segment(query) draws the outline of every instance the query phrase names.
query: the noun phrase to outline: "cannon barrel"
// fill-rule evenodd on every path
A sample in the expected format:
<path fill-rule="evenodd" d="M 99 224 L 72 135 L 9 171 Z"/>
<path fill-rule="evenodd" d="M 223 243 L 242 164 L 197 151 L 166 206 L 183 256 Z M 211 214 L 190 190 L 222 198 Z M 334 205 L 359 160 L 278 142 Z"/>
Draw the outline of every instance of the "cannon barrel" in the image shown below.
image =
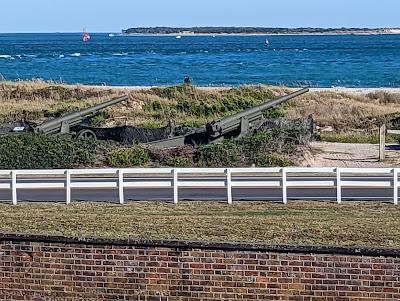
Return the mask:
<path fill-rule="evenodd" d="M 294 98 L 308 92 L 310 88 L 305 88 L 295 92 L 264 103 L 258 106 L 250 108 L 238 113 L 207 124 L 206 127 L 209 134 L 215 137 L 215 136 L 222 135 L 231 131 L 239 128 L 241 124 L 243 118 L 246 118 L 250 123 L 255 120 L 262 119 L 262 111 L 264 110 L 278 105 Z"/>
<path fill-rule="evenodd" d="M 84 119 L 97 113 L 98 111 L 113 105 L 119 103 L 128 99 L 128 96 L 124 96 L 122 97 L 114 98 L 110 100 L 88 108 L 75 112 L 68 114 L 64 116 L 47 121 L 34 128 L 34 132 L 38 133 L 53 134 L 62 133 L 62 125 L 65 124 L 69 127 L 77 125 L 81 123 Z"/>

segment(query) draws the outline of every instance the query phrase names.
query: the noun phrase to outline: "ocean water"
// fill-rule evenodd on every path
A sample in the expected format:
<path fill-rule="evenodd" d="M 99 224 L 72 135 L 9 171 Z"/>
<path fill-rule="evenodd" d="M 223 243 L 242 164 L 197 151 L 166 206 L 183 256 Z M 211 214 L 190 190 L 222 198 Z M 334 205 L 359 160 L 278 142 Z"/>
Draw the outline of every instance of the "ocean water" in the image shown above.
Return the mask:
<path fill-rule="evenodd" d="M 91 34 L 91 40 L 87 43 L 81 42 L 81 34 L 0 34 L 0 79 L 11 80 L 39 78 L 46 80 L 69 83 L 146 86 L 175 84 L 181 83 L 185 75 L 189 75 L 195 85 L 212 86 L 251 84 L 283 84 L 291 86 L 309 85 L 315 87 L 400 87 L 400 35 L 343 35 L 315 36 L 268 36 L 269 44 L 265 44 L 266 36 L 184 36 L 180 39 L 170 36 L 117 36 L 111 37 L 107 34 Z"/>

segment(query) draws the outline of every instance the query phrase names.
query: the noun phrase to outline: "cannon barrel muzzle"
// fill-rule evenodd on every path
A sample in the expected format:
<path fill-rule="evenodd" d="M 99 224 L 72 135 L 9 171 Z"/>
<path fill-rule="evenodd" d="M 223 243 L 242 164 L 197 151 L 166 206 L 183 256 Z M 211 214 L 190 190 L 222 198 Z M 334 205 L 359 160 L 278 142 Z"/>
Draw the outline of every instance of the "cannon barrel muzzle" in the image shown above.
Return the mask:
<path fill-rule="evenodd" d="M 241 122 L 243 118 L 247 118 L 250 123 L 254 120 L 262 118 L 262 111 L 272 107 L 276 106 L 285 102 L 308 92 L 310 88 L 304 88 L 295 92 L 264 103 L 258 106 L 250 108 L 238 113 L 207 124 L 207 132 L 214 136 L 223 134 L 231 131 L 240 127 Z"/>
<path fill-rule="evenodd" d="M 34 128 L 34 131 L 38 133 L 52 134 L 61 132 L 61 128 L 63 123 L 67 124 L 68 127 L 77 125 L 83 121 L 84 119 L 97 113 L 98 111 L 123 101 L 128 100 L 128 96 L 124 96 L 122 97 L 114 98 L 110 100 L 88 108 L 84 109 L 80 111 L 71 113 L 64 116 L 47 121 Z"/>

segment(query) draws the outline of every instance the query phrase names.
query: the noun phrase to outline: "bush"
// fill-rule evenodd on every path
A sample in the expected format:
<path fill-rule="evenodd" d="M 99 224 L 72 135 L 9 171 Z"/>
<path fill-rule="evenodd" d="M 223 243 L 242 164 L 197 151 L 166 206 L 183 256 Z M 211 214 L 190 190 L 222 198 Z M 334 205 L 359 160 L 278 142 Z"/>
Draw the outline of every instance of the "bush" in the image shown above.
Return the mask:
<path fill-rule="evenodd" d="M 200 90 L 192 86 L 182 85 L 163 88 L 153 88 L 151 91 L 159 97 L 168 99 L 174 102 L 165 107 L 158 99 L 146 104 L 143 109 L 147 112 L 156 112 L 161 110 L 168 116 L 174 116 L 173 112 L 178 112 L 187 116 L 206 119 L 213 117 L 220 117 L 236 113 L 260 104 L 272 98 L 273 94 L 269 91 L 261 86 L 249 87 L 245 86 L 222 91 L 215 93 Z"/>
<path fill-rule="evenodd" d="M 123 167 L 121 168 L 129 167 L 140 166 L 148 163 L 149 159 L 149 154 L 147 150 L 142 147 L 138 145 L 135 145 L 129 148 L 122 148 L 116 149 L 112 151 L 108 154 L 108 162 L 110 166 L 115 167 Z"/>
<path fill-rule="evenodd" d="M 92 117 L 90 119 L 90 125 L 94 127 L 100 126 L 102 124 L 110 117 L 108 113 L 105 111 L 101 111 L 97 113 Z"/>
<path fill-rule="evenodd" d="M 265 154 L 259 154 L 255 159 L 254 164 L 258 167 L 284 167 L 293 165 L 293 163 L 292 162 L 281 155 Z"/>
<path fill-rule="evenodd" d="M 192 160 L 189 159 L 185 157 L 175 157 L 166 160 L 166 164 L 167 166 L 176 167 L 188 167 L 192 161 Z"/>
<path fill-rule="evenodd" d="M 274 107 L 267 109 L 263 111 L 263 116 L 266 118 L 281 118 L 285 116 L 285 114 L 284 110 L 282 106 L 277 106 L 275 107 Z"/>
<path fill-rule="evenodd" d="M 37 169 L 60 168 L 70 168 L 80 166 L 87 166 L 93 164 L 100 145 L 98 141 L 94 140 L 76 140 L 71 138 L 61 137 L 55 137 L 33 134 L 29 135 L 24 135 L 0 136 L 0 169 Z"/>
<path fill-rule="evenodd" d="M 161 148 L 150 148 L 149 151 L 151 160 L 157 164 L 175 167 L 184 167 L 193 166 L 193 153 L 194 151 L 192 147 L 188 146 L 180 146 L 182 147 L 170 148 L 163 149 Z"/>
<path fill-rule="evenodd" d="M 298 146 L 304 143 L 308 143 L 309 135 L 306 135 L 307 130 L 303 125 L 295 121 L 290 124 L 288 124 L 279 129 L 270 129 L 260 131 L 252 136 L 248 136 L 237 139 L 226 140 L 221 143 L 199 146 L 196 150 L 194 161 L 200 166 L 215 167 L 225 167 L 248 166 L 253 164 L 264 167 L 275 166 L 288 166 L 293 164 L 288 158 L 296 150 Z"/>
<path fill-rule="evenodd" d="M 228 166 L 232 167 L 235 166 L 239 166 L 241 161 L 241 155 L 239 150 L 236 146 L 235 140 L 228 140 L 221 143 L 207 145 L 203 145 L 199 146 L 196 150 L 195 157 L 195 162 L 200 166 L 211 167 Z"/>

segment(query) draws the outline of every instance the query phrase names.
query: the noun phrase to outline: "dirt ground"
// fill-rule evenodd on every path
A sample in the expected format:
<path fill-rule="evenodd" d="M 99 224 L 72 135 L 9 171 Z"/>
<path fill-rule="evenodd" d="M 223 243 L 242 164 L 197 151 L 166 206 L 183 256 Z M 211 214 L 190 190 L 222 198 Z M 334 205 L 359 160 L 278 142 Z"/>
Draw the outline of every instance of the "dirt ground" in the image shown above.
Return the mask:
<path fill-rule="evenodd" d="M 313 142 L 311 146 L 314 157 L 305 164 L 314 167 L 351 167 L 355 168 L 360 167 L 393 167 L 400 166 L 400 145 L 396 144 L 386 144 L 386 160 L 380 163 L 378 159 L 379 153 L 379 146 L 376 144 L 362 144 L 340 143 L 318 142 Z"/>

